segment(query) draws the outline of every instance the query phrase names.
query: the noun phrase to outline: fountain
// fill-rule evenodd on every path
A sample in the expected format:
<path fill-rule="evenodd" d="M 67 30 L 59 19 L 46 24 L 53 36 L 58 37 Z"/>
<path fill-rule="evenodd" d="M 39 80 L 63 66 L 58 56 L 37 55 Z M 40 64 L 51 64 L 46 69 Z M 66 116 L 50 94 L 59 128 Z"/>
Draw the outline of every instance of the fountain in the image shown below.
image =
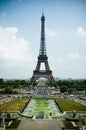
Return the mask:
<path fill-rule="evenodd" d="M 61 112 L 59 107 L 58 107 L 53 99 L 43 99 L 39 98 L 41 99 L 32 99 L 28 104 L 24 111 L 23 110 L 22 115 L 26 116 L 27 117 L 33 117 L 35 120 L 35 118 L 38 119 L 52 119 L 52 117 L 55 117 L 63 115 L 62 114 L 62 112 Z"/>

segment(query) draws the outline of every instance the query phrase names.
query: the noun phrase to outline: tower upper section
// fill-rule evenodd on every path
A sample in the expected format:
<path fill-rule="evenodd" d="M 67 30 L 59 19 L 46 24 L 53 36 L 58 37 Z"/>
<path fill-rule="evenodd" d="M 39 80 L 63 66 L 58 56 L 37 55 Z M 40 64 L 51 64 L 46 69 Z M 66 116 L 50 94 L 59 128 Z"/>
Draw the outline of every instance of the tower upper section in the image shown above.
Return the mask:
<path fill-rule="evenodd" d="M 41 33 L 40 46 L 39 55 L 43 56 L 46 55 L 46 50 L 45 37 L 45 18 L 44 13 L 42 13 L 41 20 Z"/>
<path fill-rule="evenodd" d="M 43 12 L 42 14 L 41 19 L 41 21 L 45 21 L 45 17 Z"/>

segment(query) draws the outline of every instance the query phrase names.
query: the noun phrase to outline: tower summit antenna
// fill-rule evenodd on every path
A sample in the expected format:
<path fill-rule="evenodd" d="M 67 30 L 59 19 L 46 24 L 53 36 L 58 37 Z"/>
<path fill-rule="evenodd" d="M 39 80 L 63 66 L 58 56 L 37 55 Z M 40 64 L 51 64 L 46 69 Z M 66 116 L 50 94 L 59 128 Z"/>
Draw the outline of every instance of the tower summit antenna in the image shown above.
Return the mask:
<path fill-rule="evenodd" d="M 44 14 L 44 9 L 42 9 L 42 17 Z"/>

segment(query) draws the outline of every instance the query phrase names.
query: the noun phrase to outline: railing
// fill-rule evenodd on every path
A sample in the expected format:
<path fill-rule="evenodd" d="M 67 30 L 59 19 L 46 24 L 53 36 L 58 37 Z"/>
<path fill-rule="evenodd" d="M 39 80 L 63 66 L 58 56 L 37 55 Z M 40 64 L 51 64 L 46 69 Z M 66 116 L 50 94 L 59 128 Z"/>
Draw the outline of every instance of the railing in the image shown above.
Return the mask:
<path fill-rule="evenodd" d="M 44 75 L 48 74 L 46 75 L 51 74 L 52 74 L 52 71 L 41 70 L 37 71 L 35 69 L 34 74 Z"/>

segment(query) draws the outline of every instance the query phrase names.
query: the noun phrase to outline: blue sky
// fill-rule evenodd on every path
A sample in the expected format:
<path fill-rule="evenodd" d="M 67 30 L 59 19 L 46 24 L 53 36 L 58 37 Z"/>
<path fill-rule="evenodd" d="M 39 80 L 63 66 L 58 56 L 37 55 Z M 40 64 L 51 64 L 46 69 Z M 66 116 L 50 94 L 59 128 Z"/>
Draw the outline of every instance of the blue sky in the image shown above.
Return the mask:
<path fill-rule="evenodd" d="M 54 77 L 67 78 L 86 78 L 86 0 L 0 0 L 0 78 L 30 78 L 32 75 L 34 69 L 35 69 L 37 62 L 37 57 L 39 54 L 40 41 L 41 23 L 40 19 L 42 14 L 43 9 L 44 13 L 46 19 L 45 23 L 46 39 L 46 47 L 50 68 L 53 72 Z"/>

